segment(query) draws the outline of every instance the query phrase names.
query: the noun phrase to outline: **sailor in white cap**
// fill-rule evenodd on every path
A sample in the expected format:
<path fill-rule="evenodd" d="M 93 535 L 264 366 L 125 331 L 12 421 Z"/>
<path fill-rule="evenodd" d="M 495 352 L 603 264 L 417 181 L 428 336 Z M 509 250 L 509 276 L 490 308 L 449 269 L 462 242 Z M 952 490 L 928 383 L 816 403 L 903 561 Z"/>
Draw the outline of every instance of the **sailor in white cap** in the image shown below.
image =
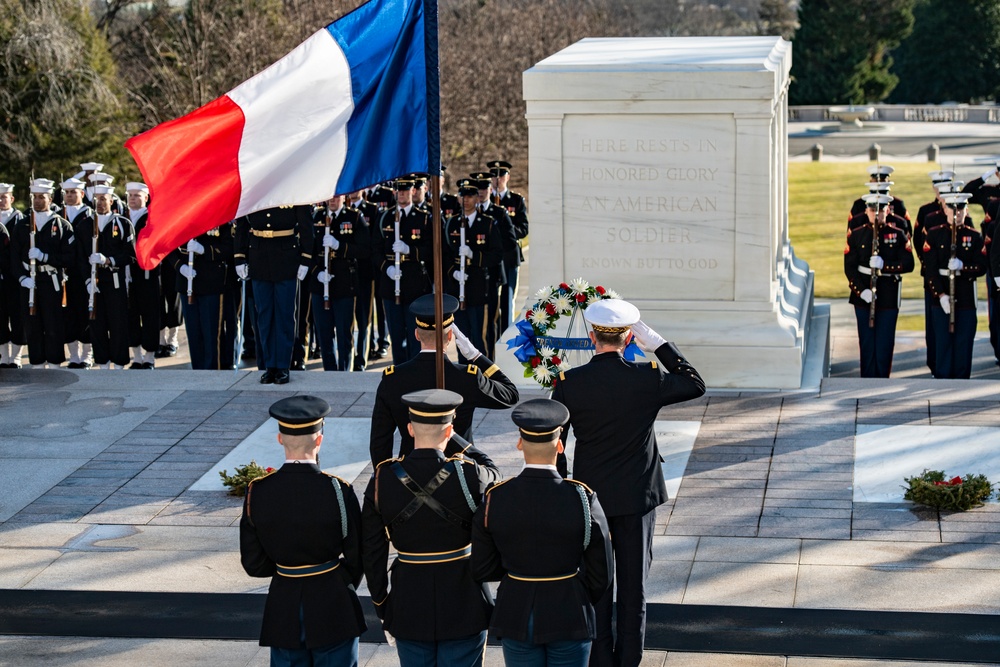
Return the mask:
<path fill-rule="evenodd" d="M 11 233 L 12 270 L 21 287 L 19 298 L 29 351 L 29 360 L 33 367 L 42 368 L 48 365 L 58 366 L 65 360 L 64 347 L 66 340 L 64 307 L 62 307 L 64 270 L 78 260 L 72 227 L 66 220 L 51 211 L 54 182 L 48 179 L 35 179 L 31 185 L 32 207 L 25 219 L 7 230 Z"/>
<path fill-rule="evenodd" d="M 21 368 L 22 347 L 27 343 L 25 329 L 21 315 L 19 299 L 21 290 L 11 265 L 10 232 L 25 216 L 13 206 L 15 199 L 14 184 L 0 183 L 0 224 L 4 229 L 3 234 L 6 244 L 0 251 L 4 256 L 0 262 L 0 318 L 0 368 Z"/>
<path fill-rule="evenodd" d="M 160 282 L 160 266 L 146 271 L 133 264 L 128 269 L 130 281 L 129 294 L 129 344 L 132 354 L 130 369 L 153 369 L 155 365 L 155 355 L 159 348 L 160 315 L 162 310 Z M 127 195 L 128 217 L 133 226 L 137 238 L 148 220 L 147 208 L 149 192 L 147 185 L 140 182 L 128 182 L 125 187 Z"/>
<path fill-rule="evenodd" d="M 88 308 L 89 297 L 86 286 L 86 280 L 90 274 L 89 267 L 82 262 L 74 262 L 66 271 L 66 327 L 69 355 L 68 369 L 85 369 L 92 365 L 92 357 L 90 337 L 90 322 Z M 84 240 L 89 239 L 93 236 L 95 216 L 92 208 L 83 202 L 86 185 L 84 181 L 75 177 L 66 180 L 61 185 L 63 200 L 63 215 L 73 229 L 78 249 L 86 250 Z"/>
<path fill-rule="evenodd" d="M 849 299 L 855 310 L 860 348 L 860 377 L 890 377 L 896 325 L 898 318 L 901 274 L 913 272 L 914 260 L 910 241 L 905 231 L 887 218 L 892 196 L 880 194 L 865 195 L 867 223 L 849 230 L 844 251 L 844 268 L 851 292 Z"/>
<path fill-rule="evenodd" d="M 94 293 L 94 317 L 91 328 L 91 334 L 95 364 L 106 369 L 116 366 L 123 369 L 128 362 L 128 304 L 126 268 L 135 263 L 135 233 L 130 220 L 111 211 L 114 188 L 107 185 L 96 185 L 94 189 L 94 199 L 97 222 L 97 234 L 78 238 L 78 242 L 90 242 L 87 267 L 92 270 L 86 282 L 88 293 Z"/>
<path fill-rule="evenodd" d="M 621 299 L 605 299 L 589 305 L 583 315 L 591 327 L 590 338 L 595 347 L 595 355 L 587 364 L 560 373 L 551 398 L 564 404 L 570 411 L 569 423 L 576 437 L 573 477 L 595 491 L 607 516 L 614 547 L 617 588 L 617 639 L 613 638 L 611 623 L 613 587 L 596 606 L 597 626 L 590 664 L 638 665 L 641 661 L 645 629 L 644 582 L 649 569 L 656 508 L 668 499 L 653 424 L 661 407 L 699 397 L 705 393 L 705 383 L 677 348 L 641 321 L 638 308 Z M 632 363 L 623 357 L 623 350 L 633 338 L 651 356 L 650 363 Z M 566 474 L 565 457 L 560 456 L 560 469 Z"/>
<path fill-rule="evenodd" d="M 922 256 L 924 265 L 925 285 L 932 298 L 931 319 L 935 348 L 933 373 L 936 378 L 967 379 L 971 374 L 973 346 L 978 320 L 976 309 L 976 278 L 985 274 L 987 259 L 983 253 L 983 240 L 979 232 L 965 224 L 967 205 L 972 196 L 967 193 L 952 193 L 943 196 L 948 224 L 927 230 Z"/>
<path fill-rule="evenodd" d="M 99 171 L 88 175 L 88 180 L 90 184 L 85 193 L 85 201 L 95 208 L 94 201 L 94 188 L 99 185 L 112 186 L 115 180 L 112 175 Z M 117 194 L 113 194 L 111 201 L 111 212 L 117 215 L 122 215 L 125 210 L 125 206 Z"/>

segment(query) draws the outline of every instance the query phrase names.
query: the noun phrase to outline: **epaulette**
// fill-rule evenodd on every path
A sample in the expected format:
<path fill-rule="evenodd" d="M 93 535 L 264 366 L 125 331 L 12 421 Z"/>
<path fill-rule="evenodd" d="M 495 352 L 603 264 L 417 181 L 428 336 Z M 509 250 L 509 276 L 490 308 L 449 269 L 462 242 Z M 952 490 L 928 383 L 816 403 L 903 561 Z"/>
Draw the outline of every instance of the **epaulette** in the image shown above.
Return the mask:
<path fill-rule="evenodd" d="M 260 481 L 265 479 L 276 473 L 279 469 L 275 469 L 270 472 L 265 473 L 263 476 L 256 478 L 248 483 L 248 487 L 253 484 Z"/>
<path fill-rule="evenodd" d="M 559 375 L 558 377 L 560 381 L 565 381 L 565 375 L 564 371 L 560 371 Z"/>
<path fill-rule="evenodd" d="M 375 472 L 377 472 L 380 466 L 386 463 L 401 461 L 404 459 L 400 457 L 391 458 L 384 460 L 375 466 Z"/>
<path fill-rule="evenodd" d="M 466 458 L 462 456 L 457 455 L 446 459 L 446 462 L 455 461 L 468 464 L 475 464 L 475 461 Z"/>
<path fill-rule="evenodd" d="M 649 363 L 650 363 L 650 367 L 654 370 L 658 369 L 657 361 L 655 359 L 651 359 Z"/>
<path fill-rule="evenodd" d="M 390 375 L 395 372 L 394 371 L 394 365 L 390 365 L 384 370 L 383 375 L 386 376 Z"/>
<path fill-rule="evenodd" d="M 331 478 L 336 479 L 345 485 L 349 487 L 353 488 L 350 482 L 334 474 L 322 471 L 324 475 L 326 475 Z"/>
<path fill-rule="evenodd" d="M 469 374 L 475 375 L 479 372 L 479 368 L 473 364 L 468 364 L 467 367 L 466 372 Z"/>
<path fill-rule="evenodd" d="M 494 490 L 500 486 L 510 481 L 515 478 L 506 478 L 491 485 L 485 492 L 487 495 Z"/>
<path fill-rule="evenodd" d="M 591 488 L 581 481 L 573 479 L 567 478 L 563 481 L 571 483 L 576 484 L 582 487 L 589 493 L 594 493 Z"/>

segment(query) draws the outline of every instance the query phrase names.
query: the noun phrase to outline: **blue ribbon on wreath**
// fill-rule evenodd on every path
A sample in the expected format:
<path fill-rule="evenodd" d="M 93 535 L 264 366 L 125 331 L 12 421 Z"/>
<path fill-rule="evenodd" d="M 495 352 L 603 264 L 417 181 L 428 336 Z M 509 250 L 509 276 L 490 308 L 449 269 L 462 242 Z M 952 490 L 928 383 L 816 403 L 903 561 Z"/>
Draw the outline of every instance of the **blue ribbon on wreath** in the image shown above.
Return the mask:
<path fill-rule="evenodd" d="M 545 336 L 539 337 L 535 335 L 533 326 L 528 320 L 523 319 L 516 322 L 517 335 L 507 342 L 507 350 L 514 350 L 514 356 L 522 363 L 528 363 L 532 357 L 536 355 L 539 341 L 545 343 L 555 350 L 578 350 L 593 349 L 593 345 L 588 338 L 561 338 Z M 624 358 L 629 361 L 635 361 L 636 356 L 646 357 L 633 339 L 624 349 L 622 353 Z"/>
<path fill-rule="evenodd" d="M 531 357 L 536 355 L 536 338 L 532 324 L 526 319 L 518 320 L 515 326 L 518 332 L 517 336 L 507 342 L 507 350 L 514 350 L 514 356 L 522 363 L 530 362 Z"/>

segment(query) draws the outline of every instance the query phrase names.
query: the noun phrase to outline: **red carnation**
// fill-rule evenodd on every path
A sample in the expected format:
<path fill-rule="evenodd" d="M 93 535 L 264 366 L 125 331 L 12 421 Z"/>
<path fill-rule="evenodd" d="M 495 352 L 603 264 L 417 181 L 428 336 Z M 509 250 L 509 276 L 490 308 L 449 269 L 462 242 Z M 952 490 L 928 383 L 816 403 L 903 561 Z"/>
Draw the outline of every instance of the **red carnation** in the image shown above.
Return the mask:
<path fill-rule="evenodd" d="M 560 283 L 559 287 L 563 290 L 569 290 L 569 285 L 565 283 Z"/>
<path fill-rule="evenodd" d="M 587 297 L 585 293 L 579 293 L 581 294 L 577 294 L 575 298 L 578 303 L 582 303 L 586 301 Z"/>
<path fill-rule="evenodd" d="M 533 368 L 537 367 L 541 362 L 541 358 L 537 356 L 533 356 L 530 361 L 532 368 Z"/>
<path fill-rule="evenodd" d="M 265 470 L 266 473 L 271 473 L 275 471 L 275 468 L 271 467 L 267 467 Z"/>
<path fill-rule="evenodd" d="M 957 477 L 952 478 L 949 483 L 951 485 L 957 485 L 962 484 L 962 478 L 959 476 L 955 476 Z"/>
<path fill-rule="evenodd" d="M 595 286 L 595 291 L 599 294 L 603 296 L 606 292 L 605 288 L 601 286 Z"/>
<path fill-rule="evenodd" d="M 534 312 L 533 310 L 530 310 L 526 312 L 526 314 L 525 319 L 529 319 L 533 316 Z"/>
<path fill-rule="evenodd" d="M 560 359 L 556 356 L 554 356 L 550 359 L 552 364 L 557 366 L 561 364 L 561 363 Z"/>
<path fill-rule="evenodd" d="M 548 302 L 545 306 L 545 310 L 548 314 L 549 315 L 554 315 L 556 314 L 556 310 L 554 305 Z"/>

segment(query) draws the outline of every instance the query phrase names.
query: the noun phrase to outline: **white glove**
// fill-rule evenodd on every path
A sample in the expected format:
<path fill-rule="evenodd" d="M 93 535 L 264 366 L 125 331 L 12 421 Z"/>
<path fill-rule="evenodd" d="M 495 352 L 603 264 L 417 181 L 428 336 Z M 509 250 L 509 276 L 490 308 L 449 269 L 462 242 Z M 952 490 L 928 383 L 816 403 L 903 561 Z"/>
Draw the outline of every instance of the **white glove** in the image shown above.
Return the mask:
<path fill-rule="evenodd" d="M 401 277 L 402 273 L 401 270 L 397 269 L 393 264 L 386 269 L 386 273 L 390 280 L 395 281 L 397 277 Z"/>
<path fill-rule="evenodd" d="M 392 251 L 395 253 L 406 254 L 410 254 L 410 247 L 403 241 L 399 240 L 394 242 L 392 246 Z"/>
<path fill-rule="evenodd" d="M 642 349 L 649 352 L 653 352 L 668 341 L 653 330 L 640 320 L 640 321 L 630 327 L 637 343 Z"/>
<path fill-rule="evenodd" d="M 200 255 L 204 253 L 204 247 L 201 243 L 194 239 L 190 239 L 187 244 L 187 252 L 193 252 Z"/>
<path fill-rule="evenodd" d="M 332 248 L 330 249 L 336 250 L 339 248 L 340 242 L 331 234 L 325 234 L 322 243 L 323 247 Z"/>
<path fill-rule="evenodd" d="M 320 271 L 317 277 L 320 283 L 326 284 L 331 281 L 332 277 L 327 271 Z"/>
<path fill-rule="evenodd" d="M 951 303 L 949 295 L 941 295 L 939 299 L 942 308 L 947 316 L 951 313 Z"/>
<path fill-rule="evenodd" d="M 992 185 L 996 183 L 999 179 L 998 178 L 997 170 L 995 168 L 987 171 L 983 173 L 982 178 L 984 185 Z"/>
<path fill-rule="evenodd" d="M 244 281 L 248 279 L 248 266 L 246 263 L 235 266 L 236 273 L 239 279 Z"/>
<path fill-rule="evenodd" d="M 93 280 L 88 278 L 86 281 L 86 286 L 88 294 L 92 295 L 100 292 L 100 291 L 97 285 Z"/>
<path fill-rule="evenodd" d="M 860 297 L 864 302 L 870 304 L 873 299 L 873 293 L 870 289 L 866 289 L 861 292 Z"/>
<path fill-rule="evenodd" d="M 994 281 L 997 287 L 1000 288 L 1000 276 L 994 278 Z"/>
<path fill-rule="evenodd" d="M 466 276 L 463 275 L 461 271 L 455 270 L 452 275 L 455 280 L 461 283 L 466 281 Z"/>
<path fill-rule="evenodd" d="M 192 279 L 196 277 L 197 271 L 192 268 L 186 264 L 182 264 L 179 271 L 183 277 Z"/>
<path fill-rule="evenodd" d="M 952 271 L 958 271 L 963 270 L 964 264 L 959 258 L 955 257 L 950 259 L 948 263 L 948 269 Z"/>
<path fill-rule="evenodd" d="M 309 267 L 305 265 L 300 265 L 297 272 L 297 279 L 300 281 L 304 280 L 308 273 Z"/>
<path fill-rule="evenodd" d="M 457 348 L 464 357 L 470 361 L 477 359 L 481 354 L 473 345 L 469 339 L 457 326 L 453 324 L 452 329 Z"/>
<path fill-rule="evenodd" d="M 89 263 L 95 265 L 101 266 L 107 263 L 107 257 L 100 253 L 92 253 L 89 258 Z"/>
<path fill-rule="evenodd" d="M 44 262 L 47 260 L 47 255 L 40 250 L 40 249 L 36 247 L 29 249 L 28 258 Z"/>
<path fill-rule="evenodd" d="M 25 276 L 20 278 L 20 282 L 21 286 L 27 289 L 34 289 L 36 286 L 35 280 L 30 276 Z"/>
<path fill-rule="evenodd" d="M 884 266 L 884 260 L 878 255 L 871 255 L 869 262 L 869 267 L 876 270 L 881 270 Z"/>
<path fill-rule="evenodd" d="M 473 257 L 473 253 L 471 249 L 468 245 L 462 245 L 459 249 L 459 257 L 466 257 L 471 259 Z"/>

